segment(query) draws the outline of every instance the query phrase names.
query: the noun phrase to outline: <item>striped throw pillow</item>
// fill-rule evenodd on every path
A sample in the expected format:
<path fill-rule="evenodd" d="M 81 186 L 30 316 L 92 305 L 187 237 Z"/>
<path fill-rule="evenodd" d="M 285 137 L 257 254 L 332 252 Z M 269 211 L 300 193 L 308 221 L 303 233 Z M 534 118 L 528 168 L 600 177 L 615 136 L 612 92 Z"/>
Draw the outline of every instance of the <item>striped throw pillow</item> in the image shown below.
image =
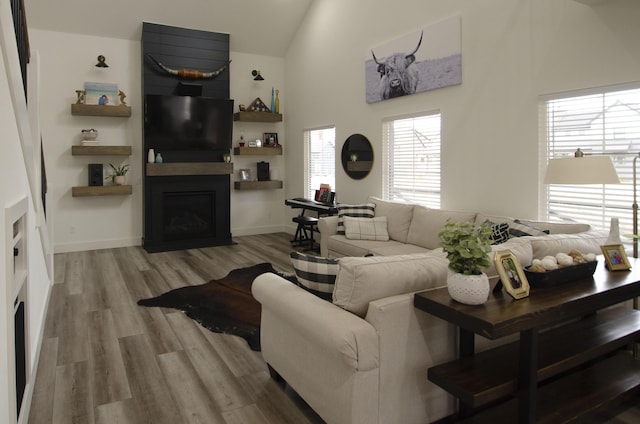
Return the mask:
<path fill-rule="evenodd" d="M 335 284 L 336 276 L 338 272 L 338 263 L 337 259 L 319 257 L 296 252 L 292 252 L 290 256 L 299 286 L 321 298 L 326 300 L 331 301 Z"/>
<path fill-rule="evenodd" d="M 367 203 L 365 204 L 354 205 L 346 204 L 338 204 L 337 207 L 338 211 L 338 215 L 337 234 L 345 235 L 344 216 L 356 217 L 369 218 L 373 218 L 375 215 L 375 203 Z"/>
<path fill-rule="evenodd" d="M 344 218 L 345 232 L 346 239 L 359 240 L 389 241 L 389 235 L 387 229 L 387 216 L 368 218 L 360 218 L 345 216 Z"/>

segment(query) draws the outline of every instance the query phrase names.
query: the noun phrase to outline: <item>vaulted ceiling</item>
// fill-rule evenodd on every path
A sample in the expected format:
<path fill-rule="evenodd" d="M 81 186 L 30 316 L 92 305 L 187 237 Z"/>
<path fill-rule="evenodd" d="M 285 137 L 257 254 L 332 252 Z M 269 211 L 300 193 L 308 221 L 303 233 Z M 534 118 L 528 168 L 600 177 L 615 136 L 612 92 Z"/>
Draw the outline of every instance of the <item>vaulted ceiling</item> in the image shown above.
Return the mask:
<path fill-rule="evenodd" d="M 47 30 L 123 39 L 140 40 L 142 22 L 149 22 L 179 27 L 230 34 L 230 50 L 238 52 L 283 57 L 312 0 L 97 0 L 24 0 L 28 27 Z"/>

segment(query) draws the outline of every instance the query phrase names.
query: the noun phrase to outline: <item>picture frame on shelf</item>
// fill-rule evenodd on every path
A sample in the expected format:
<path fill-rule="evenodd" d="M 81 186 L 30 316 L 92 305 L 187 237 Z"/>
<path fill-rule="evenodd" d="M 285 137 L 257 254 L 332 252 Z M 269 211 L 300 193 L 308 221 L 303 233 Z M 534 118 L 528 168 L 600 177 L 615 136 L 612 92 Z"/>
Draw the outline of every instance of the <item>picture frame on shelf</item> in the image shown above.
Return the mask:
<path fill-rule="evenodd" d="M 263 135 L 264 145 L 267 146 L 275 146 L 279 144 L 278 141 L 278 134 L 276 133 L 264 133 Z"/>
<path fill-rule="evenodd" d="M 505 291 L 512 297 L 515 299 L 521 299 L 529 296 L 530 286 L 523 269 L 517 257 L 509 250 L 495 252 L 494 259 L 494 263 L 497 271 L 500 277 L 500 282 Z"/>
<path fill-rule="evenodd" d="M 118 93 L 119 93 L 117 84 L 116 83 L 84 82 L 84 103 L 88 105 L 118 106 L 120 102 Z"/>
<path fill-rule="evenodd" d="M 625 251 L 624 246 L 620 244 L 621 245 L 605 245 L 601 246 L 601 250 L 605 258 L 607 270 L 611 271 L 628 270 L 632 267 L 631 266 Z"/>

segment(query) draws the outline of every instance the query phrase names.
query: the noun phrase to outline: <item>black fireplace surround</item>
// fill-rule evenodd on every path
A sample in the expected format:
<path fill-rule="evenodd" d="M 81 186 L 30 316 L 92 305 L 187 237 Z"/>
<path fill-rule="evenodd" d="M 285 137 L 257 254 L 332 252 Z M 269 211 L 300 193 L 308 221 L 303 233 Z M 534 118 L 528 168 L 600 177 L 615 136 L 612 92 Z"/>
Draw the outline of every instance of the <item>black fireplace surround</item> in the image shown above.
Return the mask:
<path fill-rule="evenodd" d="M 150 252 L 155 252 L 231 244 L 229 203 L 230 199 L 230 175 L 206 175 L 204 176 L 176 176 L 146 177 L 145 192 L 145 222 L 144 249 Z"/>

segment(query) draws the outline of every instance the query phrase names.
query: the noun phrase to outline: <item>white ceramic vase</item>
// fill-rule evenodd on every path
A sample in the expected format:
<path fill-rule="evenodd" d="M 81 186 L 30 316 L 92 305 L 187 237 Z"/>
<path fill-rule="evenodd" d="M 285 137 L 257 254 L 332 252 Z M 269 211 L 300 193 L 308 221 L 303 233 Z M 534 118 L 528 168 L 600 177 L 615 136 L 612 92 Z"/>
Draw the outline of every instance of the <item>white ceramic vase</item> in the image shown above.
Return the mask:
<path fill-rule="evenodd" d="M 451 297 L 458 302 L 470 305 L 480 305 L 487 301 L 490 291 L 489 279 L 485 273 L 478 275 L 466 275 L 454 272 L 450 269 L 447 279 L 447 285 L 448 291 Z"/>
<path fill-rule="evenodd" d="M 126 177 L 123 175 L 116 175 L 118 176 L 114 176 L 113 181 L 116 185 L 124 185 L 126 180 Z"/>

